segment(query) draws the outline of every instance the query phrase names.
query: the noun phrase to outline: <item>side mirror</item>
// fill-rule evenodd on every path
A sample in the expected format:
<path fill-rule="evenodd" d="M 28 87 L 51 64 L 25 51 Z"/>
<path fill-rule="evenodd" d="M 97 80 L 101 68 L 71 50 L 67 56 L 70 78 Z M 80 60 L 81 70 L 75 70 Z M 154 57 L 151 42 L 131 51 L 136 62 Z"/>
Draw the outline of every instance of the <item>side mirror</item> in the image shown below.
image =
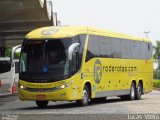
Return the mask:
<path fill-rule="evenodd" d="M 79 43 L 74 43 L 69 47 L 68 54 L 68 60 L 72 60 L 72 56 L 75 49 L 77 47 L 81 44 Z"/>
<path fill-rule="evenodd" d="M 22 45 L 18 45 L 14 47 L 13 46 L 11 53 L 10 59 L 11 63 L 11 66 L 14 66 L 13 59 L 14 61 L 14 55 L 17 49 L 21 48 Z"/>
<path fill-rule="evenodd" d="M 75 72 L 79 69 L 79 52 L 75 52 L 73 53 L 72 64 L 72 71 Z"/>

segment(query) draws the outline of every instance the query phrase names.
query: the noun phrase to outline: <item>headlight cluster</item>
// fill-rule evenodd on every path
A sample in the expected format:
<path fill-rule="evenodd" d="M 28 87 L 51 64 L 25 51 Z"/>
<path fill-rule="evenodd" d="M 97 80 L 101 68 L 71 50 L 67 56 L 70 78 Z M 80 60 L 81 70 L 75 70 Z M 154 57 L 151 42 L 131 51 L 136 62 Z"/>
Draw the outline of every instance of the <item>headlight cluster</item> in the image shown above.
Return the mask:
<path fill-rule="evenodd" d="M 18 84 L 19 88 L 22 89 L 26 89 L 26 87 L 22 85 Z"/>
<path fill-rule="evenodd" d="M 45 92 L 51 92 L 63 89 L 68 87 L 73 84 L 73 81 L 72 81 L 68 83 L 63 85 L 52 88 L 29 88 L 24 86 L 20 84 L 18 84 L 19 88 L 25 90 L 32 92 L 40 92 L 38 91 Z"/>
<path fill-rule="evenodd" d="M 60 89 L 64 89 L 64 88 L 68 87 L 73 84 L 73 81 L 72 81 L 64 85 L 62 85 L 61 84 Z"/>

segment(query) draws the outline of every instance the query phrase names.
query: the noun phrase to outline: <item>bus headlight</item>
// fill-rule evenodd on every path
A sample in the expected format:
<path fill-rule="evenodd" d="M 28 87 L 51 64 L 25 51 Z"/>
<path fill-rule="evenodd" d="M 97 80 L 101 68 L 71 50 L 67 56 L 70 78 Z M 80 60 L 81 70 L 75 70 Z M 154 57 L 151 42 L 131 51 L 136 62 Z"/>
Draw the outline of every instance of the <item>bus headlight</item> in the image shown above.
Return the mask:
<path fill-rule="evenodd" d="M 22 89 L 26 89 L 26 87 L 22 85 L 19 85 L 19 88 Z"/>
<path fill-rule="evenodd" d="M 63 85 L 52 88 L 29 88 L 24 86 L 20 84 L 18 84 L 19 89 L 25 90 L 31 92 L 40 92 L 38 91 L 45 92 L 51 92 L 63 89 L 68 87 L 73 84 L 73 81 L 72 81 L 68 83 Z"/>
<path fill-rule="evenodd" d="M 60 86 L 61 89 L 63 89 L 67 87 L 68 87 L 73 84 L 73 81 L 70 82 L 64 85 Z"/>
<path fill-rule="evenodd" d="M 60 87 L 61 89 L 65 88 L 65 85 L 63 85 Z"/>
<path fill-rule="evenodd" d="M 24 89 L 24 86 L 22 85 L 19 86 L 21 87 L 19 88 Z"/>

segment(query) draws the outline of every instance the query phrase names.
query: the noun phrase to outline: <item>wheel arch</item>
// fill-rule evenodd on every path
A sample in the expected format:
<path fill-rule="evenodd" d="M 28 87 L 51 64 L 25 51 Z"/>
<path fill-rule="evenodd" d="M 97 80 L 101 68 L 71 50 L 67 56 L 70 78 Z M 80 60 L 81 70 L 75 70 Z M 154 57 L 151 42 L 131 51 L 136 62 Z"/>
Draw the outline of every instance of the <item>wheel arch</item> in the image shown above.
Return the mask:
<path fill-rule="evenodd" d="M 90 98 L 92 97 L 92 85 L 90 81 L 88 80 L 84 82 L 83 87 L 84 89 L 85 84 L 87 86 L 89 90 Z"/>
<path fill-rule="evenodd" d="M 131 84 L 134 83 L 136 87 L 137 85 L 136 80 L 134 78 L 131 83 Z"/>

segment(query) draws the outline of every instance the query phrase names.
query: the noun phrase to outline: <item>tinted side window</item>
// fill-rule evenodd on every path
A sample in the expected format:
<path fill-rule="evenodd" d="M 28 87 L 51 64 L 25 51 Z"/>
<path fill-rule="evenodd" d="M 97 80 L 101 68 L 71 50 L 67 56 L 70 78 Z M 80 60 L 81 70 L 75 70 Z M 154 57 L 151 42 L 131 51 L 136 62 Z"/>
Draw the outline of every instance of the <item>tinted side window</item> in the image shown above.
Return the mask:
<path fill-rule="evenodd" d="M 99 38 L 100 50 L 100 55 L 101 57 L 110 58 L 111 57 L 111 53 L 110 42 L 110 38 L 106 37 L 99 37 L 100 39 Z"/>
<path fill-rule="evenodd" d="M 73 73 L 77 72 L 80 68 L 81 67 L 83 54 L 85 43 L 86 39 L 86 35 L 84 34 L 80 34 L 82 35 L 78 35 L 74 37 L 73 38 L 73 42 L 76 43 L 80 43 L 80 45 L 81 46 L 77 47 L 78 48 L 74 50 L 72 61 L 72 69 Z"/>
<path fill-rule="evenodd" d="M 139 53 L 140 50 L 139 41 L 131 41 L 131 48 L 132 58 L 135 59 L 139 59 L 140 57 L 140 51 Z"/>
<path fill-rule="evenodd" d="M 139 55 L 140 58 L 138 59 L 148 59 L 146 58 L 147 50 L 147 43 L 143 42 L 139 42 L 140 46 L 140 52 L 139 50 L 140 57 Z"/>
<path fill-rule="evenodd" d="M 86 35 L 79 35 L 80 43 L 80 49 L 79 50 L 80 54 L 83 54 L 84 48 L 85 47 Z"/>
<path fill-rule="evenodd" d="M 152 43 L 143 42 L 141 41 L 131 40 L 115 38 L 104 37 L 102 36 L 96 36 L 92 35 L 89 37 L 88 48 L 86 61 L 90 60 L 92 58 L 99 56 L 105 58 L 113 58 L 136 59 L 148 59 L 152 57 Z"/>
<path fill-rule="evenodd" d="M 121 44 L 121 40 L 117 38 L 111 38 L 111 57 L 114 58 L 122 58 L 122 53 Z"/>
<path fill-rule="evenodd" d="M 80 42 L 79 55 L 79 62 L 80 60 L 79 65 L 79 69 L 82 63 L 83 53 L 85 45 L 86 39 L 86 35 L 79 35 Z"/>
<path fill-rule="evenodd" d="M 147 43 L 147 51 L 146 58 L 148 59 L 152 57 L 153 49 L 152 43 Z"/>
<path fill-rule="evenodd" d="M 11 70 L 11 66 L 10 61 L 0 61 L 0 73 L 10 72 L 9 71 Z"/>
<path fill-rule="evenodd" d="M 130 42 L 132 41 L 128 40 L 121 40 L 122 52 L 122 58 L 131 58 L 131 47 Z"/>
<path fill-rule="evenodd" d="M 132 59 L 148 59 L 152 57 L 152 43 L 150 43 L 139 41 L 131 41 L 131 45 Z"/>
<path fill-rule="evenodd" d="M 88 61 L 93 58 L 99 56 L 99 41 L 98 43 L 99 37 L 98 36 L 90 35 L 89 37 L 88 44 L 88 48 L 87 52 L 86 61 Z"/>

